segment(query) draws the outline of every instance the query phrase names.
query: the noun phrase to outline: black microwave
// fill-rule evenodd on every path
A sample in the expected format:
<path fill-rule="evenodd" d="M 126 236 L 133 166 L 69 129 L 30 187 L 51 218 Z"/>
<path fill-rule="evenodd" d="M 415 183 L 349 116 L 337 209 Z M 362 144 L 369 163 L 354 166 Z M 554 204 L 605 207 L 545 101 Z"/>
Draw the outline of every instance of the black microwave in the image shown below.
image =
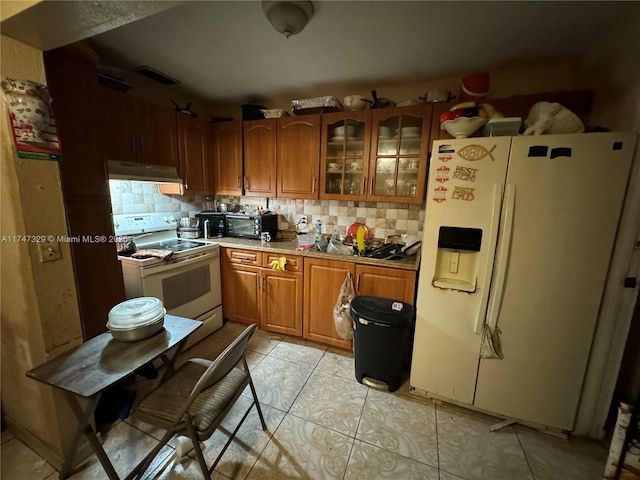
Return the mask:
<path fill-rule="evenodd" d="M 278 215 L 274 214 L 262 214 L 264 215 L 254 214 L 228 213 L 225 218 L 226 222 L 225 235 L 231 237 L 239 237 L 255 239 L 260 239 L 261 232 L 268 232 L 272 240 L 275 240 L 278 230 Z"/>

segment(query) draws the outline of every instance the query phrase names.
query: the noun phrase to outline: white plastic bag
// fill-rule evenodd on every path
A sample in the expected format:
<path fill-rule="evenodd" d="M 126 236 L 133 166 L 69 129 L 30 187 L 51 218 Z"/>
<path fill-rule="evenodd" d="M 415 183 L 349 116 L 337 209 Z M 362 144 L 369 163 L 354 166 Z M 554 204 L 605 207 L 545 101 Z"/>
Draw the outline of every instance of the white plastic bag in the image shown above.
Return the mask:
<path fill-rule="evenodd" d="M 353 338 L 352 319 L 350 313 L 350 302 L 355 296 L 355 288 L 352 280 L 351 275 L 348 271 L 340 289 L 336 304 L 335 304 L 333 312 L 335 329 L 337 334 L 342 338 L 349 340 Z"/>
<path fill-rule="evenodd" d="M 487 324 L 484 324 L 482 334 L 482 339 L 480 357 L 486 359 L 503 359 L 504 357 L 501 348 L 500 334 L 501 332 L 497 326 L 493 332 Z"/>

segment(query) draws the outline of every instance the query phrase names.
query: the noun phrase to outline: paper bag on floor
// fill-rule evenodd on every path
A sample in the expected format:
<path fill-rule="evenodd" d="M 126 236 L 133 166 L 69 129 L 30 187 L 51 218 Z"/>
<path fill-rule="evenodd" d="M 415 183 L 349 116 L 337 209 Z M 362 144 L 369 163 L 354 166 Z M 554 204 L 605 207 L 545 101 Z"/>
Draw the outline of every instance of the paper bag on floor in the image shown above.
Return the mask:
<path fill-rule="evenodd" d="M 335 304 L 333 312 L 335 329 L 337 334 L 342 338 L 349 340 L 353 338 L 353 334 L 352 321 L 350 313 L 350 302 L 356 295 L 351 275 L 348 271 L 340 289 L 336 304 Z"/>
<path fill-rule="evenodd" d="M 640 450 L 637 446 L 638 438 L 632 438 L 624 452 L 624 443 L 629 429 L 633 429 L 630 435 L 634 436 L 634 432 L 638 432 L 638 427 L 632 423 L 640 421 L 633 416 L 630 406 L 624 403 L 620 403 L 618 407 L 618 415 L 611 441 L 604 477 L 605 480 L 635 480 L 640 479 Z M 619 476 L 617 476 L 618 468 L 620 468 Z M 622 460 L 622 467 L 618 466 Z"/>

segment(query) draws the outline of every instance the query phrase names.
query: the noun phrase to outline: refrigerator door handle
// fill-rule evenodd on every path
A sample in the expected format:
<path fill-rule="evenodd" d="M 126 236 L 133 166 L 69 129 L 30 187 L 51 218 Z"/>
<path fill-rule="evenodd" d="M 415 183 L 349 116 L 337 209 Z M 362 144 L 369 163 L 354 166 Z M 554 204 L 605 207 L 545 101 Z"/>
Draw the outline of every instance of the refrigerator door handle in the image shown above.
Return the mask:
<path fill-rule="evenodd" d="M 474 327 L 474 332 L 477 336 L 482 333 L 483 326 L 485 319 L 489 297 L 489 289 L 492 273 L 492 266 L 494 259 L 494 255 L 487 254 L 486 260 L 484 277 L 482 282 L 480 306 Z M 488 252 L 495 252 L 497 240 L 497 231 L 499 223 L 501 200 L 501 183 L 495 183 L 493 187 L 493 192 L 492 196 L 493 200 L 492 207 L 490 229 L 488 237 L 490 243 L 488 247 Z"/>
<path fill-rule="evenodd" d="M 505 210 L 503 228 L 503 237 L 498 248 L 496 267 L 495 288 L 492 296 L 487 315 L 487 325 L 493 333 L 497 325 L 499 308 L 504 294 L 504 285 L 513 230 L 513 223 L 515 204 L 515 184 L 507 184 L 505 196 Z"/>

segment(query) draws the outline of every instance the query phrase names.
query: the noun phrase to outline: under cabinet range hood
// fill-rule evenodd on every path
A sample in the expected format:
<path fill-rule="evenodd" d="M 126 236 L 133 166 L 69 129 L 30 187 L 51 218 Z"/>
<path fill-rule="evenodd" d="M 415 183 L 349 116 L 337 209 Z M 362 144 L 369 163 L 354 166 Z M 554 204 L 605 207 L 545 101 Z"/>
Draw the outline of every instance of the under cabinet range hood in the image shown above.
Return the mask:
<path fill-rule="evenodd" d="M 132 162 L 112 160 L 107 160 L 107 171 L 109 179 L 120 180 L 125 180 L 146 181 L 160 183 L 178 184 L 182 185 L 183 179 L 179 177 L 176 168 L 168 166 L 145 164 L 137 162 Z"/>

